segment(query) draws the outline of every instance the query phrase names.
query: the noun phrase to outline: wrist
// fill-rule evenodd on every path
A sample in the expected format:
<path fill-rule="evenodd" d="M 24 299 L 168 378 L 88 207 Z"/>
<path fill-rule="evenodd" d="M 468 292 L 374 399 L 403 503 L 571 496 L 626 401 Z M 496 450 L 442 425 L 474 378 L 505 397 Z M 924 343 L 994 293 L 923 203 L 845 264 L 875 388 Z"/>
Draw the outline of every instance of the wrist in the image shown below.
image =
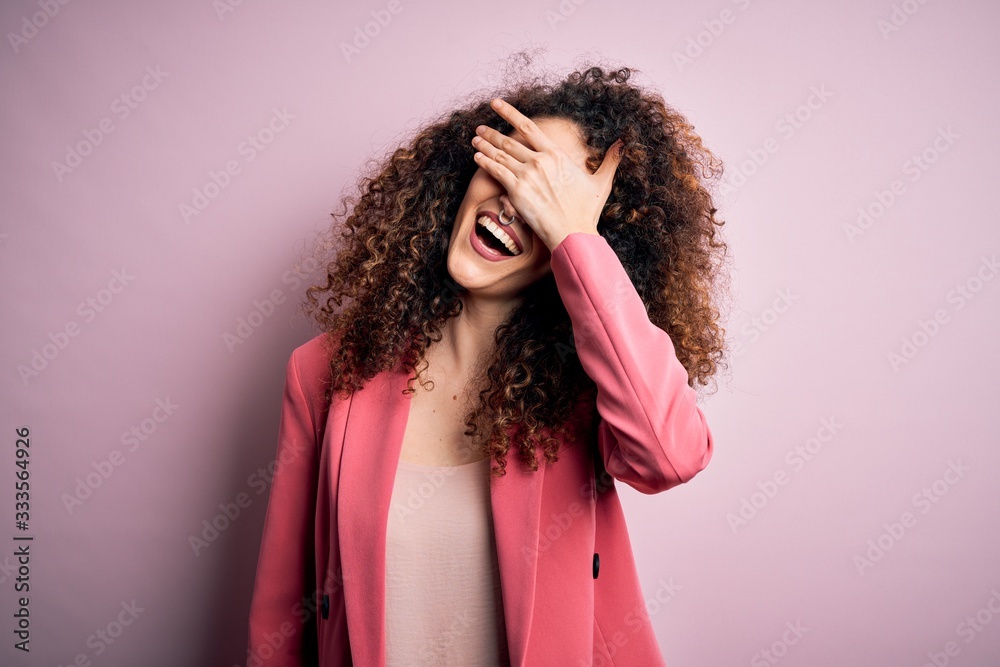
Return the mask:
<path fill-rule="evenodd" d="M 599 232 L 595 229 L 573 229 L 546 240 L 546 244 L 551 252 L 561 244 L 563 240 L 572 234 L 577 233 L 582 233 L 600 236 Z"/>

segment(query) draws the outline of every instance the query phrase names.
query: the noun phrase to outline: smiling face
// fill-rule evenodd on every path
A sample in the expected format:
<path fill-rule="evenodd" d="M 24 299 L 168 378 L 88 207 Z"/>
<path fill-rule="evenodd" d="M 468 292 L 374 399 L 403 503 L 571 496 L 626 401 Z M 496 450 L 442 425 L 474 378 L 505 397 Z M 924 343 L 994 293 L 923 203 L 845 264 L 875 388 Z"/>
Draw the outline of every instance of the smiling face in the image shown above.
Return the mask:
<path fill-rule="evenodd" d="M 550 272 L 550 250 L 519 215 L 501 183 L 480 166 L 471 179 L 457 214 L 448 249 L 447 267 L 450 275 L 456 282 L 477 296 L 507 301 L 515 298 L 526 288 Z M 577 125 L 571 121 L 559 118 L 532 119 L 545 134 L 558 145 L 587 173 L 593 171 L 585 165 L 590 152 Z M 519 252 L 513 255 L 501 248 L 506 238 L 496 241 L 488 237 L 496 236 L 476 222 L 482 217 L 499 217 L 503 210 L 505 222 L 513 215 L 518 216 L 509 226 L 498 225 L 495 218 L 493 224 L 506 233 Z M 515 131 L 507 135 L 531 148 L 519 132 Z"/>

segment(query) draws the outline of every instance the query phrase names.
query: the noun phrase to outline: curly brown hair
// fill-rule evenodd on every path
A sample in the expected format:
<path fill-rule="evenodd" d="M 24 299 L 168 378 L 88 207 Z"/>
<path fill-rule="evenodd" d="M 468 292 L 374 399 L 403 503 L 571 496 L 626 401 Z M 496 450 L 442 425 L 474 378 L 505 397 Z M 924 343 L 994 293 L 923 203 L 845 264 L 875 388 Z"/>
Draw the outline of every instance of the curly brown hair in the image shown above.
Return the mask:
<path fill-rule="evenodd" d="M 470 140 L 479 124 L 509 135 L 514 129 L 488 105 L 493 97 L 501 97 L 529 118 L 560 118 L 576 122 L 593 154 L 586 164 L 595 171 L 608 148 L 621 136 L 624 151 L 597 230 L 615 251 L 647 309 L 650 321 L 668 333 L 692 385 L 708 383 L 722 362 L 725 343 L 716 305 L 727 247 L 717 229 L 725 223 L 717 218 L 708 184 L 722 175 L 722 164 L 704 145 L 686 118 L 657 95 L 628 82 L 635 69 L 590 66 L 550 83 L 542 78 L 527 81 L 519 68 L 520 82 L 497 89 L 432 121 L 356 183 L 360 196 L 344 196 L 342 213 L 332 215 L 341 235 L 324 250 L 325 282 L 308 287 L 303 310 L 337 343 L 330 364 L 332 381 L 325 398 L 352 393 L 380 372 L 401 367 L 412 374 L 430 343 L 440 340 L 443 323 L 462 312 L 461 288 L 449 275 L 446 267 L 449 236 L 468 183 L 478 168 Z M 491 355 L 481 362 L 479 402 L 464 424 L 477 449 L 494 460 L 493 474 L 503 476 L 512 444 L 530 470 L 537 470 L 539 448 L 550 463 L 558 460 L 556 434 L 574 440 L 567 425 L 581 401 L 594 401 L 596 389 L 574 352 L 571 323 L 551 272 L 524 291 L 524 299 L 497 328 Z M 413 392 L 412 376 L 404 393 Z"/>

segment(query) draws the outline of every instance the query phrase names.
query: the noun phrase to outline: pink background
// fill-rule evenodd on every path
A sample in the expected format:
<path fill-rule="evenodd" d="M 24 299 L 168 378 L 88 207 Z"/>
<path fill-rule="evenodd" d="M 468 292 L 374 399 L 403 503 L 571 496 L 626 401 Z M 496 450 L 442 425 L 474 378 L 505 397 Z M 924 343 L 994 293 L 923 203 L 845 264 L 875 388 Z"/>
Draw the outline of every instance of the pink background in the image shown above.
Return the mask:
<path fill-rule="evenodd" d="M 638 81 L 661 90 L 726 162 L 730 186 L 719 201 L 734 254 L 732 307 L 728 315 L 732 369 L 703 404 L 717 442 L 714 460 L 691 484 L 650 497 L 619 484 L 654 625 L 669 665 L 1000 665 L 1000 504 L 997 497 L 1000 282 L 995 264 L 1000 243 L 995 206 L 998 6 L 991 2 L 621 2 L 398 3 L 330 3 L 263 0 L 183 2 L 20 2 L 2 3 L 3 221 L 0 230 L 3 314 L 0 599 L 0 664 L 64 666 L 83 654 L 95 665 L 243 665 L 247 614 L 267 495 L 255 472 L 274 457 L 284 369 L 290 350 L 315 334 L 296 308 L 305 287 L 294 268 L 365 161 L 392 150 L 423 122 L 497 76 L 492 61 L 526 46 L 546 46 L 545 63 L 565 72 L 592 54 L 643 70 Z M 15 427 L 31 431 L 31 657 L 12 649 Z M 189 540 L 242 492 L 252 502 L 196 555 Z M 245 341 L 230 349 L 224 337 L 263 300 L 281 300 Z M 239 171 L 187 222 L 180 210 L 231 162 Z M 67 325 L 75 333 L 35 377 L 18 374 Z M 342 51 L 376 12 L 391 18 L 350 58 Z M 90 472 L 111 468 L 88 498 L 68 509 L 64 500 Z M 53 169 L 80 142 L 87 153 L 67 172 Z M 243 142 L 255 135 L 271 142 L 251 151 Z M 95 639 L 100 628 L 118 635 L 110 645 Z M 145 426 L 143 441 L 121 435 Z M 860 208 L 871 220 L 855 228 Z"/>

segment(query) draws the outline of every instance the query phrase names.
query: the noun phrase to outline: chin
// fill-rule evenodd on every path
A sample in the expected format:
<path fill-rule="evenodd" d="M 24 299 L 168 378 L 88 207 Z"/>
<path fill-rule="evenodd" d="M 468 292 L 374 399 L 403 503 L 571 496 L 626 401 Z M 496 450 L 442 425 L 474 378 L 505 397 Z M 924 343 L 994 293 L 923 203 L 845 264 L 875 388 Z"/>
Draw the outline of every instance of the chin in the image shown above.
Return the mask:
<path fill-rule="evenodd" d="M 476 270 L 464 263 L 460 262 L 455 265 L 449 263 L 448 268 L 448 273 L 452 280 L 464 290 L 480 290 L 488 287 L 494 283 L 493 277 Z"/>

